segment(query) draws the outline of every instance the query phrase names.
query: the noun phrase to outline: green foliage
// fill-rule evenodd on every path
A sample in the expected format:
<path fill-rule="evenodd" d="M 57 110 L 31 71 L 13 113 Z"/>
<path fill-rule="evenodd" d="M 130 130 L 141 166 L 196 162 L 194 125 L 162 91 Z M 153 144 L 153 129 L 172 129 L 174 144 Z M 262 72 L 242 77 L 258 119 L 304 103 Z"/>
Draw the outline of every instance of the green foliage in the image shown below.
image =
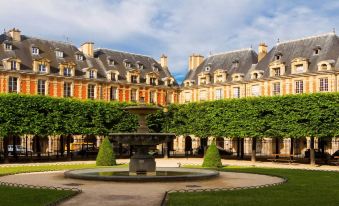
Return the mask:
<path fill-rule="evenodd" d="M 222 167 L 222 164 L 220 155 L 215 143 L 214 141 L 208 148 L 205 155 L 204 154 L 204 158 L 203 162 L 202 167 L 213 168 L 218 168 Z"/>
<path fill-rule="evenodd" d="M 116 160 L 112 145 L 111 144 L 108 138 L 106 137 L 103 141 L 101 145 L 100 146 L 99 152 L 96 159 L 96 165 L 99 166 L 111 166 L 116 165 Z"/>

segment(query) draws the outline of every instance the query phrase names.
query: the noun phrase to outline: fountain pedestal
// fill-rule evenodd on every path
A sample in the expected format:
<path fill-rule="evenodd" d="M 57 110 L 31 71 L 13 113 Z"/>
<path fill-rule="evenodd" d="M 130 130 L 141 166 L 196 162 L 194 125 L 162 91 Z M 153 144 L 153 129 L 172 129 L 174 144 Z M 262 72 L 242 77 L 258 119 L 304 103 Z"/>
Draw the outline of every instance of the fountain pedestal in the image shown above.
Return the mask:
<path fill-rule="evenodd" d="M 155 158 L 151 155 L 148 154 L 149 148 L 148 146 L 133 146 L 137 148 L 137 153 L 131 157 L 129 167 L 129 174 L 132 175 L 156 175 L 156 165 Z"/>

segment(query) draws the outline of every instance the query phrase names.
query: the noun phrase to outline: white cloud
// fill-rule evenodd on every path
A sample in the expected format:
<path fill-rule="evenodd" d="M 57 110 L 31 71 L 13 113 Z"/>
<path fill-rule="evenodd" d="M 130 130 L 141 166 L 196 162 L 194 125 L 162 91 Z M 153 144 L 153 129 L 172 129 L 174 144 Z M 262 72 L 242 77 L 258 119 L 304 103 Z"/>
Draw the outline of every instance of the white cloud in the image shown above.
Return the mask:
<path fill-rule="evenodd" d="M 169 56 L 171 71 L 178 77 L 184 76 L 186 72 L 188 56 L 193 52 L 200 53 L 206 56 L 210 51 L 213 53 L 253 46 L 255 50 L 259 42 L 264 41 L 270 45 L 275 44 L 277 38 L 284 40 L 317 34 L 330 31 L 339 24 L 337 9 L 339 8 L 339 4 L 334 1 L 319 2 L 310 0 L 308 4 L 297 3 L 290 1 L 285 1 L 278 3 L 269 1 L 231 0 L 227 1 L 213 0 L 180 0 L 167 1 L 147 0 L 140 1 L 136 0 L 110 1 L 106 0 L 86 0 L 82 1 L 54 0 L 13 0 L 1 2 L 0 25 L 5 28 L 18 27 L 26 34 L 39 37 L 60 40 L 65 40 L 65 36 L 69 37 L 72 42 L 79 44 L 84 41 L 91 40 L 95 42 L 97 46 L 106 47 L 151 55 L 157 59 L 163 52 Z"/>

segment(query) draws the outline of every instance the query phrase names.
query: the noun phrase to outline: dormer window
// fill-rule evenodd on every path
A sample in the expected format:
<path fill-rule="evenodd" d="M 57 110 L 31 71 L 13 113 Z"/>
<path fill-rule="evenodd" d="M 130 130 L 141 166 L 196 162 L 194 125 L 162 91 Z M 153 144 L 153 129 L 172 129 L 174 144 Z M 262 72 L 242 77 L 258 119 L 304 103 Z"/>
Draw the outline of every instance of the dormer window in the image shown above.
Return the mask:
<path fill-rule="evenodd" d="M 280 60 L 281 58 L 281 56 L 280 55 L 276 55 L 275 58 L 275 60 Z"/>
<path fill-rule="evenodd" d="M 137 63 L 137 67 L 138 69 L 143 70 L 144 69 L 144 65 L 140 63 Z"/>
<path fill-rule="evenodd" d="M 108 65 L 110 66 L 114 66 L 115 65 L 115 61 L 112 59 L 108 59 Z"/>
<path fill-rule="evenodd" d="M 38 71 L 42 73 L 46 73 L 47 72 L 46 65 L 44 64 L 39 64 Z"/>
<path fill-rule="evenodd" d="M 205 66 L 205 71 L 208 72 L 209 72 L 211 68 L 209 67 L 211 66 L 207 66 L 206 68 Z"/>
<path fill-rule="evenodd" d="M 321 47 L 319 46 L 317 46 L 313 49 L 314 53 L 312 54 L 317 55 L 320 53 Z"/>
<path fill-rule="evenodd" d="M 296 65 L 295 68 L 295 73 L 300 73 L 304 72 L 304 67 L 301 63 L 300 65 Z"/>
<path fill-rule="evenodd" d="M 253 79 L 258 79 L 258 73 L 253 73 L 252 78 Z"/>
<path fill-rule="evenodd" d="M 10 66 L 11 64 L 10 69 L 13 70 L 17 70 L 17 61 L 13 60 L 11 61 L 10 62 Z"/>
<path fill-rule="evenodd" d="M 39 48 L 35 47 L 32 47 L 31 50 L 33 55 L 39 55 Z"/>
<path fill-rule="evenodd" d="M 157 65 L 153 66 L 153 71 L 157 71 L 156 72 L 159 70 L 157 66 L 155 66 Z"/>
<path fill-rule="evenodd" d="M 244 75 L 245 74 L 239 73 L 234 74 L 232 76 L 232 80 L 235 81 L 241 81 L 243 79 Z"/>
<path fill-rule="evenodd" d="M 95 77 L 95 71 L 94 70 L 90 70 L 89 73 L 89 77 L 90 79 L 94 79 Z"/>
<path fill-rule="evenodd" d="M 127 68 L 131 68 L 132 66 L 130 62 L 126 59 L 124 61 L 124 66 Z"/>
<path fill-rule="evenodd" d="M 152 78 L 151 76 L 150 81 L 150 85 L 156 85 L 157 78 Z"/>
<path fill-rule="evenodd" d="M 236 59 L 232 61 L 232 67 L 234 68 L 238 68 L 239 66 L 239 61 L 240 60 Z"/>
<path fill-rule="evenodd" d="M 79 61 L 83 61 L 84 60 L 84 56 L 80 54 L 77 54 L 76 56 L 76 60 Z"/>
<path fill-rule="evenodd" d="M 63 58 L 64 57 L 64 53 L 61 51 L 57 51 L 59 50 L 55 51 L 57 57 L 59 58 Z"/>
<path fill-rule="evenodd" d="M 117 80 L 116 75 L 115 73 L 111 73 L 111 81 L 116 81 Z"/>
<path fill-rule="evenodd" d="M 68 76 L 66 77 L 72 76 L 72 69 L 68 67 L 65 67 L 64 70 L 64 76 Z"/>
<path fill-rule="evenodd" d="M 136 75 L 131 75 L 131 83 L 139 83 L 137 82 L 138 76 Z"/>
<path fill-rule="evenodd" d="M 282 56 L 282 53 L 281 52 L 277 52 L 274 57 L 274 60 L 277 61 L 281 60 Z"/>
<path fill-rule="evenodd" d="M 5 43 L 4 46 L 5 51 L 11 51 L 12 49 L 12 44 L 8 43 Z"/>
<path fill-rule="evenodd" d="M 279 68 L 274 68 L 272 69 L 273 73 L 273 76 L 280 76 L 281 72 L 281 69 Z"/>

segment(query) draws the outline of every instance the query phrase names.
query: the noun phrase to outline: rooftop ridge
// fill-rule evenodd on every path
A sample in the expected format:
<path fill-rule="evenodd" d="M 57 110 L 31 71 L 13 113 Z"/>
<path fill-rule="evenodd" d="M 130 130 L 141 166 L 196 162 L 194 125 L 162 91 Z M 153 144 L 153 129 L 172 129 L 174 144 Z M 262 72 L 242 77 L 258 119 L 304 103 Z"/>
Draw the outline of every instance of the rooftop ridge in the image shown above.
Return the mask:
<path fill-rule="evenodd" d="M 28 38 L 40 40 L 45 41 L 57 43 L 65 44 L 76 47 L 77 49 L 78 47 L 74 44 L 69 42 L 58 40 L 54 40 L 46 39 L 38 37 L 33 36 L 23 35 L 24 36 Z"/>
<path fill-rule="evenodd" d="M 326 33 L 315 35 L 304 37 L 296 39 L 283 41 L 284 42 L 278 42 L 277 45 L 289 43 L 299 41 L 306 40 L 314 38 L 323 37 L 323 36 L 336 35 L 334 32 L 329 32 L 327 33 Z"/>
<path fill-rule="evenodd" d="M 253 49 L 251 48 L 243 48 L 241 49 L 233 50 L 231 51 L 221 52 L 214 54 L 209 55 L 208 57 L 210 57 L 220 55 L 226 54 L 239 52 L 246 51 L 253 51 Z"/>
<path fill-rule="evenodd" d="M 106 50 L 114 52 L 124 53 L 127 54 L 140 56 L 147 57 L 153 59 L 154 59 L 154 58 L 148 55 L 134 53 L 123 51 L 116 50 L 108 48 L 97 48 L 93 50 L 95 51 L 102 50 Z"/>

